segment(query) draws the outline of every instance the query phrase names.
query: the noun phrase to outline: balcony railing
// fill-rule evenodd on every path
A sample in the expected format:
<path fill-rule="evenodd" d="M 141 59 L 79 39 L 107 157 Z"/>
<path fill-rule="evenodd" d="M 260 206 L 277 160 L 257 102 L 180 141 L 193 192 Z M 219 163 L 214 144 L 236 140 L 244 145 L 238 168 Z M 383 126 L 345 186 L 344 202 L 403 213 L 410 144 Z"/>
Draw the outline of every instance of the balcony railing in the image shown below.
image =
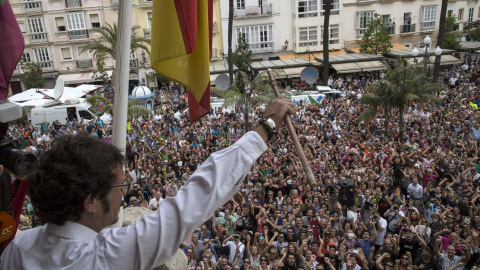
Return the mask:
<path fill-rule="evenodd" d="M 152 7 L 153 0 L 140 0 L 139 5 L 140 8 L 145 8 Z"/>
<path fill-rule="evenodd" d="M 404 25 L 401 25 L 400 29 L 400 33 L 408 33 L 415 32 L 416 30 L 416 24 L 408 24 Z"/>
<path fill-rule="evenodd" d="M 52 70 L 53 68 L 53 61 L 38 61 L 40 62 L 37 62 L 41 67 L 43 70 Z"/>
<path fill-rule="evenodd" d="M 66 9 L 67 8 L 73 8 L 82 7 L 82 5 L 81 0 L 65 0 Z"/>
<path fill-rule="evenodd" d="M 249 44 L 249 46 L 252 51 L 266 51 L 273 50 L 273 47 L 274 43 L 272 42 L 261 42 L 263 43 L 259 43 Z"/>
<path fill-rule="evenodd" d="M 387 33 L 391 35 L 394 35 L 395 33 L 395 26 L 387 26 L 386 29 L 387 29 Z"/>
<path fill-rule="evenodd" d="M 430 21 L 428 22 L 420 22 L 421 31 L 422 30 L 434 29 L 436 24 L 436 22 L 434 21 Z"/>
<path fill-rule="evenodd" d="M 35 34 L 30 34 L 30 40 L 33 44 L 34 43 L 48 42 L 48 37 L 47 33 L 33 33 Z"/>
<path fill-rule="evenodd" d="M 119 2 L 119 0 L 110 0 L 111 5 L 114 6 L 118 6 Z"/>
<path fill-rule="evenodd" d="M 245 9 L 236 9 L 234 15 L 234 16 L 238 18 L 243 17 L 249 17 L 258 16 L 271 15 L 272 13 L 272 5 L 270 4 L 268 5 L 248 6 L 245 7 Z"/>
<path fill-rule="evenodd" d="M 151 35 L 151 28 L 143 28 L 144 33 L 144 37 L 150 37 Z"/>
<path fill-rule="evenodd" d="M 88 38 L 88 30 L 86 29 L 81 29 L 79 30 L 69 30 L 69 35 L 71 40 L 77 39 L 81 39 Z"/>
<path fill-rule="evenodd" d="M 299 12 L 298 15 L 299 18 L 317 17 L 318 17 L 318 11 L 311 11 L 309 12 Z"/>
<path fill-rule="evenodd" d="M 357 34 L 357 38 L 361 38 L 363 37 L 366 30 L 368 29 L 364 28 L 361 28 L 363 29 L 356 29 Z"/>
<path fill-rule="evenodd" d="M 130 67 L 138 67 L 138 59 L 130 59 Z"/>
<path fill-rule="evenodd" d="M 338 9 L 333 9 L 330 11 L 330 15 L 336 15 L 340 14 L 340 10 Z M 325 11 L 323 9 L 321 12 L 320 10 L 320 15 L 323 16 L 325 15 Z"/>
<path fill-rule="evenodd" d="M 89 68 L 93 67 L 93 60 L 91 59 L 79 59 L 81 60 L 76 60 L 76 68 Z"/>
<path fill-rule="evenodd" d="M 41 1 L 34 1 L 24 0 L 23 2 L 24 10 L 25 12 L 29 12 L 42 11 L 42 8 Z"/>

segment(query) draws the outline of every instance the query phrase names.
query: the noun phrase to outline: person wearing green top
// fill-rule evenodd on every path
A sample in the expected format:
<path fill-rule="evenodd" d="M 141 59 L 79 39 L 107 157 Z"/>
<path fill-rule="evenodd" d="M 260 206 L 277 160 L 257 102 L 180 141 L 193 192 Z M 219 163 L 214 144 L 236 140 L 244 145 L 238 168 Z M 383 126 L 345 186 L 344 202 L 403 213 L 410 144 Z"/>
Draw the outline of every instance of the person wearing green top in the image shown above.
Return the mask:
<path fill-rule="evenodd" d="M 225 215 L 224 217 L 220 217 L 219 221 L 222 223 L 225 228 L 227 228 L 230 235 L 234 235 L 235 233 L 235 227 L 236 221 L 234 216 L 230 215 L 230 211 L 229 209 L 225 209 L 224 213 Z"/>

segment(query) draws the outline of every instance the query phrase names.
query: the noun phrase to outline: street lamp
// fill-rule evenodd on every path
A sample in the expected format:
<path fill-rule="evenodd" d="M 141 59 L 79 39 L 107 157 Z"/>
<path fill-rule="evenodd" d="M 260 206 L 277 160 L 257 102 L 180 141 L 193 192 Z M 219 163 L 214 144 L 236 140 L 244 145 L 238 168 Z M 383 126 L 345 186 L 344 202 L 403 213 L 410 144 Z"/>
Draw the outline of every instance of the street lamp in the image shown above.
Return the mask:
<path fill-rule="evenodd" d="M 287 51 L 288 45 L 289 43 L 287 39 L 285 42 L 285 48 L 284 46 L 285 50 L 286 51 Z"/>
<path fill-rule="evenodd" d="M 427 66 L 429 58 L 429 48 L 431 44 L 432 41 L 430 37 L 427 35 L 424 39 L 424 45 L 425 43 L 424 52 L 424 56 L 423 54 L 424 60 L 424 68 L 425 76 L 427 76 Z"/>
<path fill-rule="evenodd" d="M 416 58 L 418 56 L 419 52 L 420 51 L 416 48 L 418 47 L 414 47 L 414 49 L 412 51 L 412 55 L 414 58 L 414 63 L 417 64 L 418 64 L 418 62 Z"/>

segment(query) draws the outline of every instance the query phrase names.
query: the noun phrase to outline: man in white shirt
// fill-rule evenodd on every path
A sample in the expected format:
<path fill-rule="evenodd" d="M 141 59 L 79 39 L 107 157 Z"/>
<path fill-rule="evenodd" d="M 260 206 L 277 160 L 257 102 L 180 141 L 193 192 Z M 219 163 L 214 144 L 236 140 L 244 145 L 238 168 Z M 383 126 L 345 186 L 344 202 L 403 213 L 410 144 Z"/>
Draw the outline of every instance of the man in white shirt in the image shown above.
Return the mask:
<path fill-rule="evenodd" d="M 211 213 L 229 200 L 237 191 L 241 182 L 260 155 L 268 149 L 265 143 L 273 132 L 272 125 L 260 125 L 239 139 L 234 145 L 213 154 L 195 172 L 176 196 L 164 200 L 153 214 L 145 216 L 133 225 L 120 228 L 104 228 L 117 222 L 122 199 L 128 192 L 131 184 L 125 179 L 123 168 L 124 157 L 115 146 L 102 142 L 97 138 L 84 133 L 73 136 L 62 136 L 54 141 L 51 149 L 42 156 L 35 171 L 29 178 L 29 190 L 36 215 L 47 225 L 28 230 L 17 236 L 5 249 L 0 260 L 0 269 L 151 269 L 159 266 L 176 253 L 181 242 L 203 223 L 211 217 Z M 278 132 L 283 123 L 284 115 L 295 113 L 292 102 L 283 98 L 272 99 L 265 110 L 265 115 L 270 115 Z"/>
<path fill-rule="evenodd" d="M 160 204 L 160 202 L 164 199 L 162 198 L 161 197 L 161 193 L 156 191 L 155 198 L 151 199 L 149 203 L 149 208 L 153 210 L 157 210 Z"/>
<path fill-rule="evenodd" d="M 228 246 L 229 248 L 229 256 L 228 263 L 232 265 L 237 256 L 240 257 L 238 258 L 243 258 L 243 254 L 245 249 L 245 245 L 244 244 L 240 242 L 240 236 L 236 234 L 232 235 L 231 235 L 223 241 L 223 246 Z M 242 264 L 242 259 L 240 259 L 237 265 L 241 266 Z"/>

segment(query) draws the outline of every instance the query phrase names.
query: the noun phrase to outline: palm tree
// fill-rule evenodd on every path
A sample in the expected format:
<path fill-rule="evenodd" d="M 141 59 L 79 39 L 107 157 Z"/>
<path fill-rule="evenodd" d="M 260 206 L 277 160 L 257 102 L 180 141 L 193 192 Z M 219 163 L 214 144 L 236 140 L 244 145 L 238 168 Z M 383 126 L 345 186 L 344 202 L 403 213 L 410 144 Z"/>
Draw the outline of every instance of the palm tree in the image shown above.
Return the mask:
<path fill-rule="evenodd" d="M 87 97 L 86 102 L 93 106 L 103 107 L 101 110 L 102 112 L 107 113 L 113 116 L 114 108 L 114 106 L 112 102 L 106 98 L 101 96 L 92 96 L 88 98 Z M 127 114 L 128 116 L 141 115 L 152 115 L 153 113 L 148 109 L 141 105 L 138 104 L 140 104 L 139 100 L 134 99 L 136 100 L 133 100 L 129 101 L 128 105 Z"/>
<path fill-rule="evenodd" d="M 117 37 L 118 31 L 116 22 L 112 24 L 106 23 L 104 27 L 90 29 L 90 32 L 99 33 L 100 35 L 99 37 L 92 40 L 85 46 L 84 46 L 80 52 L 80 54 L 87 51 L 92 52 L 94 57 L 97 61 L 102 61 L 108 56 L 112 58 L 112 59 L 116 59 Z M 132 52 L 139 48 L 140 48 L 146 51 L 149 56 L 150 52 L 149 46 L 146 46 L 151 44 L 151 40 L 147 38 L 138 36 L 137 37 L 136 30 L 140 29 L 140 26 L 134 25 L 131 29 L 132 34 L 130 47 Z M 113 77 L 112 80 L 113 83 Z"/>
<path fill-rule="evenodd" d="M 235 76 L 234 83 L 229 86 L 226 90 L 214 87 L 211 88 L 212 94 L 217 95 L 225 99 L 223 106 L 223 108 L 228 108 L 240 106 L 245 108 L 244 112 L 245 114 L 245 131 L 246 133 L 249 129 L 248 111 L 254 106 L 267 104 L 272 99 L 276 98 L 275 94 L 269 83 L 268 73 L 265 71 L 260 72 L 249 84 L 248 79 L 248 75 L 244 72 L 238 71 Z M 290 94 L 284 90 L 280 89 L 282 96 L 289 99 L 290 98 Z M 279 73 L 274 70 L 274 74 Z"/>
<path fill-rule="evenodd" d="M 324 23 L 323 44 L 323 65 L 322 80 L 322 84 L 326 86 L 328 85 L 329 73 L 329 33 L 329 26 L 330 14 L 332 2 L 332 0 L 324 0 L 325 11 L 324 18 Z"/>
<path fill-rule="evenodd" d="M 426 83 L 426 75 L 423 70 L 419 65 L 415 66 L 408 66 L 405 60 L 400 59 L 394 68 L 392 68 L 385 63 L 387 69 L 385 78 L 366 88 L 366 93 L 362 98 L 362 102 L 369 107 L 360 116 L 359 121 L 367 121 L 376 116 L 380 107 L 385 111 L 386 126 L 390 120 L 392 110 L 398 110 L 399 114 L 399 119 L 401 130 L 403 130 L 404 118 L 404 112 L 412 102 L 421 103 L 438 102 L 441 100 L 434 94 L 442 89 L 442 85 L 437 83 L 430 84 Z"/>
<path fill-rule="evenodd" d="M 233 0 L 229 0 L 229 8 L 228 29 L 228 66 L 229 72 L 230 84 L 233 84 L 233 57 L 232 46 L 233 26 L 234 6 Z"/>

